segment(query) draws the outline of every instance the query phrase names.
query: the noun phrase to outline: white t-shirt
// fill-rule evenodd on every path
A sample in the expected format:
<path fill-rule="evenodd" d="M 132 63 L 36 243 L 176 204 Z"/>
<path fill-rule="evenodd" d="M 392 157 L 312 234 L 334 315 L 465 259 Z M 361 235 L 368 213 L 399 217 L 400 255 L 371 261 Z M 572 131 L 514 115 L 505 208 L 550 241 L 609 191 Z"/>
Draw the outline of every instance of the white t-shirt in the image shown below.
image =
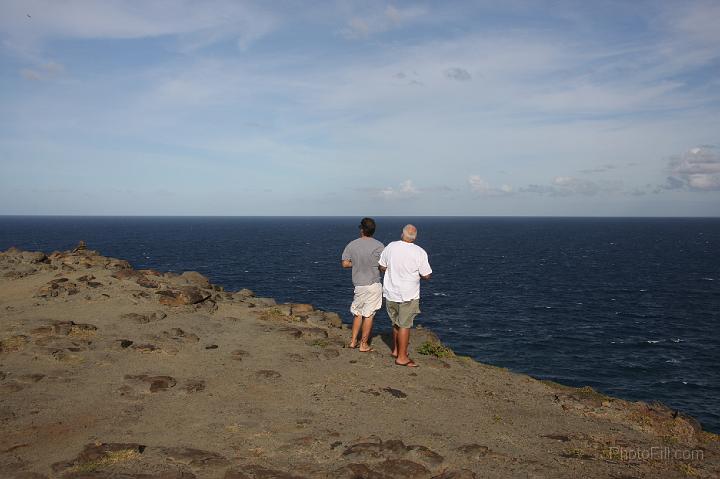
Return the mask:
<path fill-rule="evenodd" d="M 433 273 L 428 261 L 428 256 L 425 250 L 413 243 L 409 243 L 401 240 L 392 242 L 383 250 L 378 263 L 386 269 L 383 282 L 383 296 L 388 300 L 395 302 L 403 302 L 420 298 L 420 275 L 425 276 Z"/>

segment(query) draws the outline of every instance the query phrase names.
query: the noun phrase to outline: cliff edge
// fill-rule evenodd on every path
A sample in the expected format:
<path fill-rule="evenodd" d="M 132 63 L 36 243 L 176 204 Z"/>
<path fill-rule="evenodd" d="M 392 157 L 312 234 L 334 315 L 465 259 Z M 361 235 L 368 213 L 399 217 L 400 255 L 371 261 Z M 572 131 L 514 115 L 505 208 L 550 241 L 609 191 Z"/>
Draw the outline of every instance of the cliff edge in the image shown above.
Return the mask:
<path fill-rule="evenodd" d="M 719 477 L 720 471 L 719 436 L 703 431 L 695 420 L 657 404 L 625 401 L 600 394 L 589 388 L 570 388 L 475 362 L 445 349 L 430 331 L 414 330 L 411 345 L 421 368 L 395 367 L 385 338 L 373 337 L 374 353 L 363 353 L 343 347 L 349 336 L 336 313 L 319 311 L 308 304 L 277 304 L 273 299 L 256 297 L 250 289 L 227 293 L 197 272 L 178 274 L 133 269 L 127 261 L 103 256 L 81 244 L 73 250 L 48 254 L 10 249 L 0 254 L 0 476 L 11 478 L 226 478 L 399 478 L 612 477 Z"/>

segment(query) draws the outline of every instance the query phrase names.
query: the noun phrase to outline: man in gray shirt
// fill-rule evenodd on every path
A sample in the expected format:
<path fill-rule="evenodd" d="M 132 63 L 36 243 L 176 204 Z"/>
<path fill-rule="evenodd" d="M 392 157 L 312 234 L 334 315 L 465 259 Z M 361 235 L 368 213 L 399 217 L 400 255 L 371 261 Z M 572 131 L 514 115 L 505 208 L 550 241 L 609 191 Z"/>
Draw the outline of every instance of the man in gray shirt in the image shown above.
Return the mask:
<path fill-rule="evenodd" d="M 352 279 L 354 287 L 354 297 L 350 310 L 354 316 L 351 340 L 348 347 L 354 348 L 358 346 L 358 336 L 362 328 L 362 334 L 359 346 L 359 351 L 364 352 L 372 351 L 368 343 L 375 313 L 382 307 L 382 288 L 378 266 L 378 261 L 384 248 L 382 243 L 373 238 L 376 227 L 374 219 L 365 217 L 360 221 L 360 237 L 349 243 L 344 250 L 341 257 L 343 268 L 352 268 Z"/>

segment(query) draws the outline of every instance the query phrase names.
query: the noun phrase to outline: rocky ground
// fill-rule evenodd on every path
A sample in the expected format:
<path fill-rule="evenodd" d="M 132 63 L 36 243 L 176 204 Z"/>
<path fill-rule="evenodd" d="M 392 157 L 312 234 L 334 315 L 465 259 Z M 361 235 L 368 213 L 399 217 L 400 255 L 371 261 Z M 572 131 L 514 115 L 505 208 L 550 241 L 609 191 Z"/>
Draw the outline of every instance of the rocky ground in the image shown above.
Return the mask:
<path fill-rule="evenodd" d="M 411 347 L 437 355 L 414 355 L 421 368 L 395 367 L 385 338 L 374 337 L 372 354 L 343 347 L 349 336 L 336 313 L 318 311 L 308 304 L 276 304 L 273 299 L 256 297 L 251 291 L 226 292 L 196 272 L 175 274 L 133 269 L 126 261 L 102 256 L 80 245 L 75 251 L 46 254 L 12 249 L 0 254 L 0 478 L 364 478 L 585 477 L 717 477 L 720 473 L 719 436 L 702 431 L 696 421 L 658 404 L 633 403 L 604 396 L 588 388 L 569 388 L 482 364 L 446 351 L 429 331 L 414 330 Z"/>

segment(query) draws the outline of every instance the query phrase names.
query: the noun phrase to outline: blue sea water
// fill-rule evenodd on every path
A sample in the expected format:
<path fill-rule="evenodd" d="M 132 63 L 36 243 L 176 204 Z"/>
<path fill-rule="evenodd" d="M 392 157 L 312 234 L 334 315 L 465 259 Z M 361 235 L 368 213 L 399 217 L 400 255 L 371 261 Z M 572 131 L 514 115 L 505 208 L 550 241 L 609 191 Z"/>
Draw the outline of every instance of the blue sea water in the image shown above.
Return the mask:
<path fill-rule="evenodd" d="M 455 351 L 498 366 L 575 386 L 589 385 L 605 393 L 633 400 L 657 400 L 697 417 L 708 431 L 720 431 L 720 219 L 495 218 L 378 218 L 376 238 L 385 243 L 396 240 L 404 223 L 413 222 L 419 227 L 418 244 L 428 251 L 434 278 L 422 286 L 422 313 L 417 322 L 434 330 Z M 0 217 L 0 251 L 12 246 L 47 252 L 72 248 L 81 238 L 105 255 L 127 259 L 136 267 L 170 271 L 197 270 L 231 291 L 244 287 L 284 302 L 309 302 L 322 309 L 339 312 L 347 322 L 352 292 L 349 272 L 340 268 L 340 254 L 346 243 L 357 237 L 359 218 L 139 217 Z M 381 311 L 376 322 L 380 328 L 388 328 L 387 315 Z"/>

